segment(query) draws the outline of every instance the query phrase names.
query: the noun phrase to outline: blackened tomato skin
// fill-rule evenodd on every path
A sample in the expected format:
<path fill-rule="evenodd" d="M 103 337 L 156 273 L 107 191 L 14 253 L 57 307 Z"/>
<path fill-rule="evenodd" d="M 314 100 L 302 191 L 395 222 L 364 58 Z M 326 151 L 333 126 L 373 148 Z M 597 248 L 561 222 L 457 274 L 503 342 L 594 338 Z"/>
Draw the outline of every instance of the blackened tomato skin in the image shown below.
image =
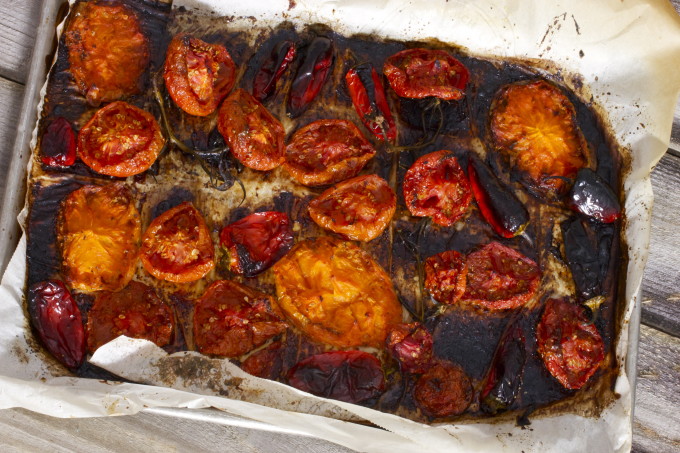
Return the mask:
<path fill-rule="evenodd" d="M 301 361 L 292 368 L 288 375 L 288 381 L 290 385 L 298 389 L 318 396 L 353 403 L 358 403 L 378 396 L 384 391 L 385 385 L 384 377 L 380 362 L 375 356 L 362 351 L 337 351 L 324 353 L 311 356 Z"/>
<path fill-rule="evenodd" d="M 451 226 L 465 214 L 472 199 L 472 194 L 469 183 L 455 156 L 448 151 L 442 150 L 422 156 L 409 168 L 404 177 L 403 192 L 406 205 L 412 215 L 422 217 L 429 216 L 437 224 L 443 226 Z"/>
<path fill-rule="evenodd" d="M 80 366 L 84 359 L 86 351 L 86 337 L 83 325 L 81 312 L 64 283 L 58 280 L 51 280 L 38 283 L 32 286 L 29 291 L 29 310 L 35 328 L 42 342 L 51 354 L 70 369 L 74 369 Z"/>
<path fill-rule="evenodd" d="M 425 262 L 425 287 L 434 299 L 440 303 L 452 305 L 456 303 L 463 296 L 466 286 L 468 269 L 464 256 L 455 250 L 449 250 L 427 258 Z"/>
<path fill-rule="evenodd" d="M 437 361 L 417 380 L 413 395 L 416 403 L 426 415 L 435 418 L 453 416 L 463 413 L 471 403 L 473 391 L 470 379 L 460 366 L 447 361 Z"/>
<path fill-rule="evenodd" d="M 220 231 L 220 244 L 229 254 L 229 267 L 231 271 L 248 277 L 252 277 L 262 272 L 270 267 L 288 252 L 293 245 L 294 239 L 288 215 L 282 212 L 269 211 L 252 214 L 228 225 Z"/>
<path fill-rule="evenodd" d="M 76 136 L 69 122 L 64 117 L 57 117 L 46 129 L 41 140 L 41 161 L 46 165 L 53 167 L 59 167 L 63 168 L 68 167 L 74 164 L 76 159 Z"/>

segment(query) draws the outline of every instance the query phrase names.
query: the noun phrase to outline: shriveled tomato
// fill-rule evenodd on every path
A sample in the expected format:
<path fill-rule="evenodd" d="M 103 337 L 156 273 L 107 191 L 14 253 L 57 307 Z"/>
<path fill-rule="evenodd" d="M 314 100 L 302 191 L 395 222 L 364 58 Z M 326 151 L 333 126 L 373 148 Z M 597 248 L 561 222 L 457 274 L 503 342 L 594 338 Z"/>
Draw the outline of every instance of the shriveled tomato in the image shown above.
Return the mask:
<path fill-rule="evenodd" d="M 386 346 L 388 351 L 393 358 L 399 362 L 402 372 L 415 373 L 423 373 L 431 366 L 433 346 L 433 340 L 429 331 L 419 323 L 412 323 L 410 324 L 400 324 L 390 331 L 389 335 L 386 341 Z"/>
<path fill-rule="evenodd" d="M 225 47 L 219 44 L 210 44 L 186 34 L 178 34 L 173 38 L 168 47 L 164 68 L 164 77 L 166 89 L 175 103 L 188 114 L 198 116 L 207 116 L 214 112 L 220 103 L 232 89 L 236 81 L 236 67 Z"/>
<path fill-rule="evenodd" d="M 64 117 L 58 117 L 50 123 L 45 130 L 41 139 L 40 149 L 41 151 L 41 161 L 46 165 L 54 167 L 68 167 L 74 164 L 76 159 L 76 136 L 70 123 Z"/>
<path fill-rule="evenodd" d="M 406 205 L 412 215 L 422 217 L 429 216 L 437 224 L 443 226 L 451 226 L 464 215 L 472 199 L 472 194 L 469 183 L 455 156 L 447 151 L 443 150 L 421 156 L 409 169 L 404 176 L 403 187 L 403 192 Z"/>
<path fill-rule="evenodd" d="M 166 211 L 153 220 L 145 232 L 142 241 L 140 256 L 143 266 L 150 274 L 159 279 L 179 283 L 195 281 L 207 274 L 214 266 L 214 250 L 210 232 L 200 212 L 189 202 L 185 202 Z"/>
<path fill-rule="evenodd" d="M 462 297 L 465 292 L 467 279 L 468 269 L 464 256 L 455 250 L 451 250 L 437 254 L 426 259 L 425 264 L 425 287 L 435 300 L 441 303 L 448 304 L 454 304 Z"/>
<path fill-rule="evenodd" d="M 446 417 L 461 414 L 469 407 L 474 392 L 469 378 L 461 367 L 450 362 L 444 360 L 436 362 L 417 380 L 413 395 L 416 403 L 424 413 L 432 417 Z"/>
<path fill-rule="evenodd" d="M 365 165 L 374 155 L 376 151 L 361 133 L 353 122 L 345 120 L 320 120 L 311 123 L 295 132 L 286 149 L 284 166 L 293 179 L 302 184 L 309 186 L 332 184 L 357 175 Z"/>
<path fill-rule="evenodd" d="M 458 100 L 463 98 L 465 94 L 465 87 L 469 78 L 469 73 L 466 67 L 459 61 L 443 50 L 432 50 L 420 48 L 414 48 L 401 51 L 389 57 L 384 64 L 383 71 L 391 87 L 400 97 L 413 98 L 437 97 L 446 100 Z"/>
<path fill-rule="evenodd" d="M 160 127 L 152 114 L 122 101 L 116 101 L 98 110 L 79 132 L 78 136 L 77 153 L 84 163 L 97 172 L 110 176 L 125 177 L 141 173 L 149 168 L 156 160 L 165 143 Z"/>
<path fill-rule="evenodd" d="M 385 387 L 384 376 L 380 362 L 374 355 L 361 351 L 334 351 L 311 356 L 301 361 L 290 370 L 288 380 L 290 385 L 300 390 L 322 397 L 353 403 L 358 403 L 378 396 L 383 392 Z"/>
<path fill-rule="evenodd" d="M 117 183 L 104 186 L 85 186 L 73 192 L 63 201 L 57 228 L 59 245 L 62 253 L 62 272 L 68 284 L 73 288 L 86 292 L 103 290 L 116 291 L 126 286 L 131 279 L 134 272 L 141 233 L 140 217 L 131 194 L 124 184 Z"/>
<path fill-rule="evenodd" d="M 206 290 L 202 297 L 194 303 L 193 331 L 196 348 L 202 353 L 230 357 L 238 357 L 265 343 L 269 339 L 285 331 L 288 326 L 270 311 L 271 297 L 253 289 L 230 280 L 220 280 L 211 284 Z"/>
<path fill-rule="evenodd" d="M 491 242 L 479 250 L 468 255 L 466 260 L 468 269 L 466 290 L 461 300 L 492 310 L 512 309 L 522 306 L 532 299 L 536 293 L 540 282 L 540 270 L 535 262 L 515 250 L 496 242 Z"/>
<path fill-rule="evenodd" d="M 158 296 L 153 288 L 137 281 L 131 281 L 129 285 L 119 292 L 102 292 L 97 295 L 93 306 L 88 313 L 87 329 L 88 335 L 88 349 L 92 353 L 100 347 L 121 335 L 133 338 L 144 339 L 151 341 L 159 346 L 165 346 L 171 341 L 174 331 L 174 316 L 170 307 Z"/>
<path fill-rule="evenodd" d="M 537 350 L 549 372 L 567 389 L 579 389 L 586 383 L 597 370 L 604 359 L 604 343 L 595 325 L 589 323 L 581 306 L 564 299 L 551 299 L 546 302 L 545 309 L 536 329 Z"/>
<path fill-rule="evenodd" d="M 510 165 L 525 175 L 525 183 L 546 195 L 562 192 L 566 186 L 564 178 L 574 178 L 580 168 L 586 166 L 588 146 L 577 124 L 574 106 L 559 88 L 543 80 L 517 83 L 503 87 L 495 97 L 491 110 L 490 129 L 492 139 L 496 149 L 509 160 Z"/>
<path fill-rule="evenodd" d="M 231 149 L 232 154 L 244 165 L 255 170 L 265 171 L 271 170 L 279 166 L 284 160 L 284 138 L 285 134 L 282 124 L 258 101 L 251 95 L 243 89 L 237 89 L 225 100 L 219 110 L 218 129 Z"/>
<path fill-rule="evenodd" d="M 352 240 L 369 241 L 379 236 L 388 226 L 396 210 L 396 195 L 384 179 L 376 175 L 365 175 L 346 180 L 328 189 L 309 203 L 309 212 L 312 219 L 320 226 L 342 235 Z"/>
<path fill-rule="evenodd" d="M 340 347 L 369 346 L 381 347 L 391 327 L 401 322 L 402 308 L 397 299 L 389 275 L 364 251 L 351 243 L 327 237 L 321 237 L 300 242 L 273 267 L 278 297 L 274 305 L 293 324 L 315 341 Z"/>
<path fill-rule="evenodd" d="M 133 10 L 119 2 L 92 1 L 78 3 L 65 33 L 65 43 L 68 50 L 70 69 L 77 87 L 85 96 L 88 102 L 92 105 L 115 100 L 140 92 L 141 88 L 140 78 L 148 66 L 149 60 L 149 43 L 140 26 L 138 18 Z"/>
<path fill-rule="evenodd" d="M 220 244 L 229 253 L 229 267 L 231 271 L 248 277 L 252 277 L 269 268 L 291 249 L 294 242 L 294 238 L 288 215 L 282 212 L 268 211 L 251 214 L 228 225 L 220 231 Z"/>
<path fill-rule="evenodd" d="M 64 283 L 58 280 L 49 280 L 32 285 L 29 291 L 28 308 L 36 331 L 40 339 L 50 353 L 62 363 L 72 369 L 79 367 L 85 358 L 85 352 L 86 337 L 83 325 L 81 312 Z"/>

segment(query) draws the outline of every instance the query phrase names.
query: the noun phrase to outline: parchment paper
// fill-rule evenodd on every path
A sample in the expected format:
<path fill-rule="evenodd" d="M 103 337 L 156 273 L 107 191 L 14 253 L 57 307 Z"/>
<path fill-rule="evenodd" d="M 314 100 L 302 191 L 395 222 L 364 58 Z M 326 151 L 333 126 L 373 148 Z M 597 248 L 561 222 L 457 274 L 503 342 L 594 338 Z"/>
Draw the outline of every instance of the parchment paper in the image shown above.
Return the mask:
<path fill-rule="evenodd" d="M 579 82 L 569 74 L 580 74 L 596 101 L 605 110 L 618 142 L 631 151 L 632 167 L 624 182 L 626 215 L 625 232 L 630 257 L 625 295 L 627 303 L 625 319 L 629 319 L 636 303 L 647 253 L 652 202 L 649 172 L 667 149 L 675 104 L 680 86 L 680 19 L 666 0 L 651 1 L 633 0 L 572 1 L 567 5 L 538 1 L 353 0 L 244 2 L 237 0 L 187 0 L 174 2 L 231 16 L 252 16 L 258 21 L 326 22 L 343 34 L 372 33 L 396 39 L 423 39 L 432 37 L 462 46 L 479 55 L 551 60 L 562 70 L 566 85 Z M 2 280 L 0 296 L 0 408 L 21 407 L 63 418 L 131 414 L 148 407 L 213 407 L 298 432 L 308 433 L 362 451 L 556 451 L 629 451 L 631 444 L 631 391 L 623 368 L 628 342 L 627 320 L 615 348 L 622 372 L 614 390 L 621 396 L 596 419 L 568 415 L 534 420 L 525 430 L 510 424 L 471 424 L 428 426 L 358 406 L 310 396 L 287 386 L 249 376 L 226 360 L 204 359 L 191 352 L 169 356 L 150 342 L 120 338 L 99 349 L 90 361 L 130 380 L 167 387 L 112 383 L 65 376 L 63 369 L 34 348 L 22 306 L 26 241 L 22 239 Z M 181 379 L 166 371 L 187 362 L 202 361 L 204 366 Z M 344 419 L 368 420 L 385 431 L 316 415 L 321 413 Z M 246 398 L 261 405 L 232 398 Z"/>

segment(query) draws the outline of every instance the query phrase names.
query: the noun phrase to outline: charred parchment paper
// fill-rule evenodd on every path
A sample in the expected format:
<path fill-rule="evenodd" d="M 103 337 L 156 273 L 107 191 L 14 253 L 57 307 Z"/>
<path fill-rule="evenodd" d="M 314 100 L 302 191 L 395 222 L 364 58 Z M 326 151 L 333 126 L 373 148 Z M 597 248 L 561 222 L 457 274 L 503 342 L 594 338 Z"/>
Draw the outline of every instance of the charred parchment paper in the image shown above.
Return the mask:
<path fill-rule="evenodd" d="M 560 72 L 566 86 L 575 89 L 585 85 L 620 145 L 631 155 L 630 171 L 624 177 L 626 219 L 624 235 L 629 257 L 625 294 L 626 307 L 616 353 L 621 371 L 614 390 L 619 397 L 596 418 L 562 415 L 536 419 L 522 430 L 514 422 L 443 425 L 425 425 L 355 405 L 310 396 L 282 384 L 251 377 L 226 360 L 208 359 L 190 351 L 169 356 L 150 342 L 120 338 L 99 349 L 90 361 L 128 379 L 150 385 L 116 383 L 69 377 L 62 368 L 45 357 L 36 346 L 24 315 L 22 302 L 25 272 L 26 240 L 22 239 L 5 273 L 0 290 L 0 408 L 22 407 L 53 416 L 80 417 L 133 414 L 147 407 L 215 407 L 237 415 L 272 424 L 287 430 L 311 434 L 362 451 L 542 451 L 629 451 L 631 444 L 631 388 L 625 372 L 626 353 L 629 349 L 630 318 L 635 309 L 647 253 L 653 199 L 649 173 L 667 149 L 675 104 L 680 86 L 680 20 L 667 0 L 577 0 L 565 5 L 537 1 L 449 0 L 344 0 L 243 2 L 238 0 L 182 0 L 174 4 L 234 17 L 234 21 L 326 23 L 342 34 L 366 33 L 402 40 L 436 39 L 461 46 L 476 55 L 547 61 Z M 368 421 L 384 429 L 369 427 L 355 421 Z"/>

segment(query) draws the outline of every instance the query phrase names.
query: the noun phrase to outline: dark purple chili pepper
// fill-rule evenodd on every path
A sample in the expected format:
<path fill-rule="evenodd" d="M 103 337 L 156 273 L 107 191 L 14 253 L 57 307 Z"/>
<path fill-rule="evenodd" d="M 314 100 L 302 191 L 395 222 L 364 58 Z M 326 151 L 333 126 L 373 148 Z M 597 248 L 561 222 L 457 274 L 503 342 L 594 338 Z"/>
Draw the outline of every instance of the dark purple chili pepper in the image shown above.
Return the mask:
<path fill-rule="evenodd" d="M 311 43 L 307 49 L 292 84 L 288 99 L 287 111 L 289 117 L 296 118 L 304 112 L 319 93 L 329 74 L 334 61 L 334 50 L 333 43 L 329 38 L 323 37 L 316 37 Z"/>
<path fill-rule="evenodd" d="M 611 223 L 615 221 L 620 217 L 621 209 L 618 198 L 611 188 L 599 175 L 589 168 L 584 168 L 579 171 L 569 196 L 569 205 L 572 210 L 579 212 L 600 222 L 605 223 Z"/>
<path fill-rule="evenodd" d="M 69 122 L 64 117 L 58 117 L 49 124 L 42 137 L 41 144 L 41 159 L 44 164 L 53 167 L 68 167 L 74 164 L 76 157 L 76 139 L 75 134 Z"/>
<path fill-rule="evenodd" d="M 518 325 L 513 325 L 506 333 L 501 340 L 493 358 L 491 366 L 488 372 L 480 395 L 481 409 L 485 412 L 494 414 L 507 410 L 520 393 L 526 360 L 526 342 L 522 330 Z"/>
<path fill-rule="evenodd" d="M 253 85 L 253 95 L 258 101 L 262 102 L 271 96 L 275 91 L 277 83 L 294 59 L 296 54 L 296 48 L 294 43 L 290 41 L 281 41 L 273 49 L 271 55 L 262 65 L 254 78 Z"/>
<path fill-rule="evenodd" d="M 345 79 L 349 93 L 355 108 L 365 126 L 380 140 L 392 142 L 396 141 L 396 129 L 395 122 L 390 111 L 381 77 L 370 64 L 362 64 L 350 69 L 346 74 Z"/>

